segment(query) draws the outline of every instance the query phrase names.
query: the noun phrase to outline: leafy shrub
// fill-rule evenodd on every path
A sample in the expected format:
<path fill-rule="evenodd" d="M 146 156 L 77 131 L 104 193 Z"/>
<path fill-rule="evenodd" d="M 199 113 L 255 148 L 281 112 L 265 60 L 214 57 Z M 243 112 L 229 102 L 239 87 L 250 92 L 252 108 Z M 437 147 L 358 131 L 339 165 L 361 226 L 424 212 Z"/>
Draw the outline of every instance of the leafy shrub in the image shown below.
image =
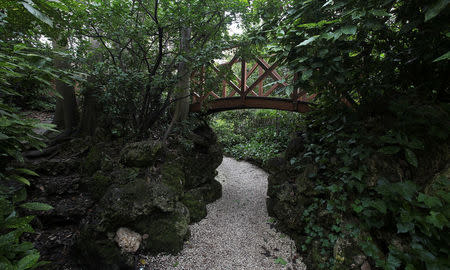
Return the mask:
<path fill-rule="evenodd" d="M 260 109 L 262 110 L 238 111 L 234 111 L 224 112 L 217 115 L 213 116 L 210 122 L 218 137 L 220 143 L 224 144 L 224 152 L 229 155 L 237 159 L 252 160 L 262 165 L 268 160 L 275 156 L 286 148 L 291 134 L 296 132 L 300 123 L 300 115 L 295 113 Z"/>
<path fill-rule="evenodd" d="M 350 235 L 358 241 L 363 252 L 373 259 L 376 266 L 382 269 L 449 269 L 450 265 L 448 259 L 450 252 L 448 247 L 450 211 L 448 211 L 450 183 L 448 168 L 444 174 L 434 178 L 435 172 L 442 169 L 448 162 L 448 147 L 450 110 L 444 106 L 434 106 L 434 113 L 422 115 L 408 120 L 423 124 L 423 129 L 416 126 L 406 126 L 400 121 L 383 128 L 383 117 L 372 118 L 370 122 L 359 117 L 357 113 L 344 113 L 326 109 L 313 113 L 309 119 L 304 153 L 289 160 L 299 175 L 305 170 L 305 164 L 315 164 L 319 167 L 317 173 L 309 175 L 314 184 L 314 190 L 321 194 L 302 213 L 306 226 L 299 229 L 306 239 L 301 247 L 304 252 L 314 249 L 314 243 L 318 243 L 323 256 L 330 259 L 319 264 L 320 269 L 330 269 L 340 259 L 333 256 L 333 249 L 338 238 L 344 238 Z M 325 224 L 318 217 L 320 213 L 328 213 L 333 217 L 331 224 Z M 440 130 L 444 132 L 430 137 L 426 132 L 432 130 Z M 403 115 L 412 115 L 410 111 L 402 111 Z"/>
<path fill-rule="evenodd" d="M 137 123 L 136 114 L 139 110 L 143 91 L 144 92 L 147 79 L 145 74 L 136 70 L 128 70 L 126 71 L 103 62 L 95 64 L 95 69 L 91 74 L 91 79 L 82 85 L 82 91 L 90 88 L 101 89 L 96 92 L 98 100 L 102 109 L 102 123 L 103 127 L 109 128 L 111 133 L 121 136 L 137 130 Z"/>
<path fill-rule="evenodd" d="M 34 248 L 32 243 L 21 241 L 22 233 L 31 233 L 34 229 L 29 225 L 34 216 L 27 216 L 21 217 L 18 207 L 33 210 L 47 210 L 52 208 L 48 205 L 40 203 L 24 203 L 26 196 L 26 186 L 30 185 L 27 176 L 37 176 L 35 172 L 20 167 L 20 162 L 23 162 L 22 152 L 27 145 L 39 148 L 45 147 L 42 138 L 34 133 L 33 129 L 40 128 L 50 128 L 50 125 L 41 124 L 34 120 L 27 119 L 21 116 L 18 111 L 6 103 L 4 99 L 18 94 L 10 86 L 10 81 L 24 76 L 30 71 L 40 80 L 45 82 L 48 77 L 56 76 L 49 70 L 43 70 L 41 66 L 35 64 L 28 57 L 37 58 L 43 57 L 36 54 L 30 55 L 23 52 L 29 49 L 23 43 L 12 47 L 12 51 L 8 51 L 7 46 L 0 48 L 0 177 L 0 269 L 30 269 L 46 263 L 39 261 L 39 252 Z M 12 160 L 18 162 L 13 164 Z"/>

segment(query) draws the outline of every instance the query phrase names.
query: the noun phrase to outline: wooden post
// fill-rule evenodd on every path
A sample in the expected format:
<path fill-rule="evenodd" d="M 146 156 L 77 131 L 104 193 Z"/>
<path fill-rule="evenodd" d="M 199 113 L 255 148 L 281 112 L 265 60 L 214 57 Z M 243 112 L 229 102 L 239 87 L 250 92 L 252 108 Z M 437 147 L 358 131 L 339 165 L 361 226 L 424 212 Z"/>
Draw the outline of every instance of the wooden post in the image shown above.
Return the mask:
<path fill-rule="evenodd" d="M 247 64 L 243 58 L 241 61 L 241 97 L 244 100 L 247 94 L 246 92 L 247 76 L 247 70 L 246 66 Z"/>
<path fill-rule="evenodd" d="M 222 82 L 222 98 L 226 98 L 226 91 L 227 83 L 224 79 Z"/>
<path fill-rule="evenodd" d="M 263 94 L 263 81 L 261 81 L 258 86 L 259 89 L 258 94 L 260 96 L 264 95 Z M 259 72 L 259 76 L 261 76 L 265 73 L 264 72 L 263 68 L 258 65 Z"/>
<path fill-rule="evenodd" d="M 291 97 L 295 103 L 296 102 L 298 101 L 298 91 L 299 93 L 297 86 L 296 88 L 295 84 L 297 81 L 299 76 L 297 72 L 295 74 L 294 72 L 293 83 L 292 81 L 293 88 L 293 92 L 291 96 Z"/>

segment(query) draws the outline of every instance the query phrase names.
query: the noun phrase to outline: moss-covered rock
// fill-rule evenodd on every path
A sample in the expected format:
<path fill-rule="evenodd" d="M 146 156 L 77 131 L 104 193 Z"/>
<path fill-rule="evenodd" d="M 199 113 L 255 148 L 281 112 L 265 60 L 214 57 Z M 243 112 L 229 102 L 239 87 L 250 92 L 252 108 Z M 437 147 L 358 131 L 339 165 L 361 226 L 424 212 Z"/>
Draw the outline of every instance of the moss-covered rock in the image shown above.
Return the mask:
<path fill-rule="evenodd" d="M 91 195 L 93 199 L 98 200 L 102 198 L 105 193 L 107 189 L 113 182 L 112 178 L 108 175 L 105 174 L 101 171 L 97 171 L 90 177 L 86 177 L 81 180 L 81 188 L 86 191 Z"/>
<path fill-rule="evenodd" d="M 72 252 L 73 257 L 77 260 L 82 269 L 93 270 L 101 269 L 102 270 L 133 270 L 133 260 L 125 254 L 121 253 L 120 249 L 113 240 L 96 234 L 91 231 L 86 231 L 81 234 Z"/>
<path fill-rule="evenodd" d="M 121 152 L 121 163 L 127 166 L 132 167 L 149 167 L 155 164 L 155 162 L 162 159 L 163 155 L 163 144 L 159 141 L 148 140 L 144 141 L 127 144 Z"/>
<path fill-rule="evenodd" d="M 213 179 L 195 189 L 201 192 L 203 196 L 204 200 L 207 204 L 211 203 L 221 198 L 222 194 L 222 185 L 217 180 Z"/>
<path fill-rule="evenodd" d="M 223 158 L 221 148 L 217 146 L 213 146 L 210 153 L 206 154 L 195 152 L 190 153 L 185 156 L 184 169 L 186 173 L 186 188 L 194 188 L 206 183 L 210 181 L 215 178 L 216 174 L 216 169 L 221 163 Z"/>
<path fill-rule="evenodd" d="M 148 216 L 158 211 L 165 212 L 173 212 L 177 201 L 179 201 L 179 195 L 162 182 L 139 178 L 122 186 L 111 186 L 106 192 L 99 204 L 96 214 L 102 217 L 103 223 L 100 227 L 116 229 L 118 227 L 123 226 L 143 216 Z"/>
<path fill-rule="evenodd" d="M 348 237 L 340 237 L 335 243 L 333 250 L 333 256 L 335 260 L 335 264 L 332 270 L 344 270 L 361 269 L 361 265 L 366 261 L 366 257 L 361 250 L 359 245 L 355 240 Z"/>
<path fill-rule="evenodd" d="M 190 220 L 188 208 L 181 203 L 177 203 L 173 212 L 167 213 L 156 213 L 150 216 L 144 218 L 136 222 L 134 228 L 144 236 L 143 245 L 144 249 L 154 253 L 167 252 L 174 254 L 178 253 L 183 247 L 183 243 L 189 236 L 189 220 Z"/>
<path fill-rule="evenodd" d="M 177 193 L 180 194 L 182 193 L 184 189 L 185 177 L 182 164 L 180 164 L 180 162 L 173 161 L 175 162 L 165 162 L 161 167 L 161 178 L 162 182 L 171 188 Z"/>
<path fill-rule="evenodd" d="M 199 221 L 206 217 L 207 213 L 206 204 L 203 197 L 203 192 L 202 194 L 201 190 L 195 189 L 197 190 L 191 190 L 185 193 L 183 197 L 181 202 L 189 209 L 190 219 L 190 223 L 194 223 Z"/>
<path fill-rule="evenodd" d="M 90 175 L 94 174 L 97 170 L 101 169 L 102 161 L 102 160 L 105 156 L 103 149 L 104 146 L 102 144 L 98 144 L 92 147 L 91 147 L 87 155 L 82 162 L 81 166 L 81 170 L 82 174 L 90 176 Z"/>

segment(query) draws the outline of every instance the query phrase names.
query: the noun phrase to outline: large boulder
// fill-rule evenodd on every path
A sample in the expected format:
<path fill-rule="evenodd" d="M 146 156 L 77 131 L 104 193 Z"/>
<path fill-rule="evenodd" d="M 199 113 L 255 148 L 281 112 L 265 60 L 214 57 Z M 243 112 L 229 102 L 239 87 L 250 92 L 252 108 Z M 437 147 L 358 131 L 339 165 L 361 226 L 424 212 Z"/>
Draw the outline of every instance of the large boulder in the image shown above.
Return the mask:
<path fill-rule="evenodd" d="M 206 203 L 202 194 L 201 190 L 195 189 L 189 191 L 185 193 L 182 199 L 182 203 L 189 209 L 190 217 L 190 223 L 194 223 L 199 221 L 203 219 L 207 214 Z"/>
<path fill-rule="evenodd" d="M 156 211 L 165 212 L 171 212 L 175 210 L 176 203 L 179 199 L 180 195 L 171 188 L 160 181 L 140 178 L 138 178 L 133 181 L 121 186 L 111 186 L 106 192 L 100 202 L 96 212 L 97 215 L 102 217 L 103 224 L 107 230 L 111 227 L 123 226 L 130 222 L 134 221 L 141 217 L 151 215 Z"/>
<path fill-rule="evenodd" d="M 158 212 L 137 221 L 134 226 L 135 230 L 146 236 L 143 242 L 143 249 L 153 253 L 166 252 L 173 254 L 179 253 L 183 247 L 184 241 L 188 239 L 190 234 L 188 225 L 190 220 L 189 211 L 187 207 L 181 203 L 177 203 L 174 207 L 173 212 L 165 213 Z"/>
<path fill-rule="evenodd" d="M 54 229 L 54 223 L 64 227 L 71 242 L 56 252 L 54 257 L 43 257 L 47 259 L 58 257 L 67 257 L 69 250 L 73 256 L 74 269 L 133 269 L 140 254 L 167 252 L 178 253 L 189 236 L 189 224 L 203 219 L 207 214 L 206 205 L 220 198 L 222 193 L 221 184 L 215 180 L 216 169 L 222 161 L 222 150 L 213 131 L 203 124 L 196 124 L 183 131 L 176 139 L 165 145 L 158 141 L 148 140 L 126 144 L 124 148 L 119 142 L 100 143 L 90 146 L 79 143 L 83 148 L 79 151 L 74 151 L 67 160 L 57 159 L 32 165 L 42 174 L 38 181 L 33 181 L 33 190 L 30 197 L 37 201 L 51 202 L 56 209 L 43 213 L 39 213 L 38 217 L 45 226 Z M 53 174 L 64 175 L 63 181 L 54 180 Z M 62 269 L 67 267 L 50 265 L 45 269 Z M 44 239 L 40 242 L 47 244 L 51 242 Z"/>
<path fill-rule="evenodd" d="M 163 157 L 163 146 L 162 142 L 152 140 L 143 141 L 127 144 L 121 152 L 121 163 L 129 167 L 149 167 L 155 164 L 159 160 Z"/>

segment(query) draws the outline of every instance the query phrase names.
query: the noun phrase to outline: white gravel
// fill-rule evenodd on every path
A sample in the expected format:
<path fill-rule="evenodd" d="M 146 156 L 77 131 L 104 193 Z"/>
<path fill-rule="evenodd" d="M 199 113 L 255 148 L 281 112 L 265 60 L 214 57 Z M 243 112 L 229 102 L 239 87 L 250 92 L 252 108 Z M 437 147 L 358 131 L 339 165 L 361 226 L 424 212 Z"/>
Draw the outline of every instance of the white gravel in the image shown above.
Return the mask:
<path fill-rule="evenodd" d="M 145 258 L 148 268 L 158 270 L 173 269 L 206 270 L 271 269 L 283 269 L 302 270 L 306 269 L 295 252 L 295 244 L 290 238 L 272 228 L 271 219 L 268 215 L 266 209 L 267 173 L 252 164 L 224 157 L 223 163 L 219 166 L 217 179 L 223 186 L 223 197 L 207 207 L 208 213 L 207 217 L 198 223 L 191 225 L 191 239 L 185 243 L 184 249 L 177 256 L 167 255 L 161 255 Z"/>

